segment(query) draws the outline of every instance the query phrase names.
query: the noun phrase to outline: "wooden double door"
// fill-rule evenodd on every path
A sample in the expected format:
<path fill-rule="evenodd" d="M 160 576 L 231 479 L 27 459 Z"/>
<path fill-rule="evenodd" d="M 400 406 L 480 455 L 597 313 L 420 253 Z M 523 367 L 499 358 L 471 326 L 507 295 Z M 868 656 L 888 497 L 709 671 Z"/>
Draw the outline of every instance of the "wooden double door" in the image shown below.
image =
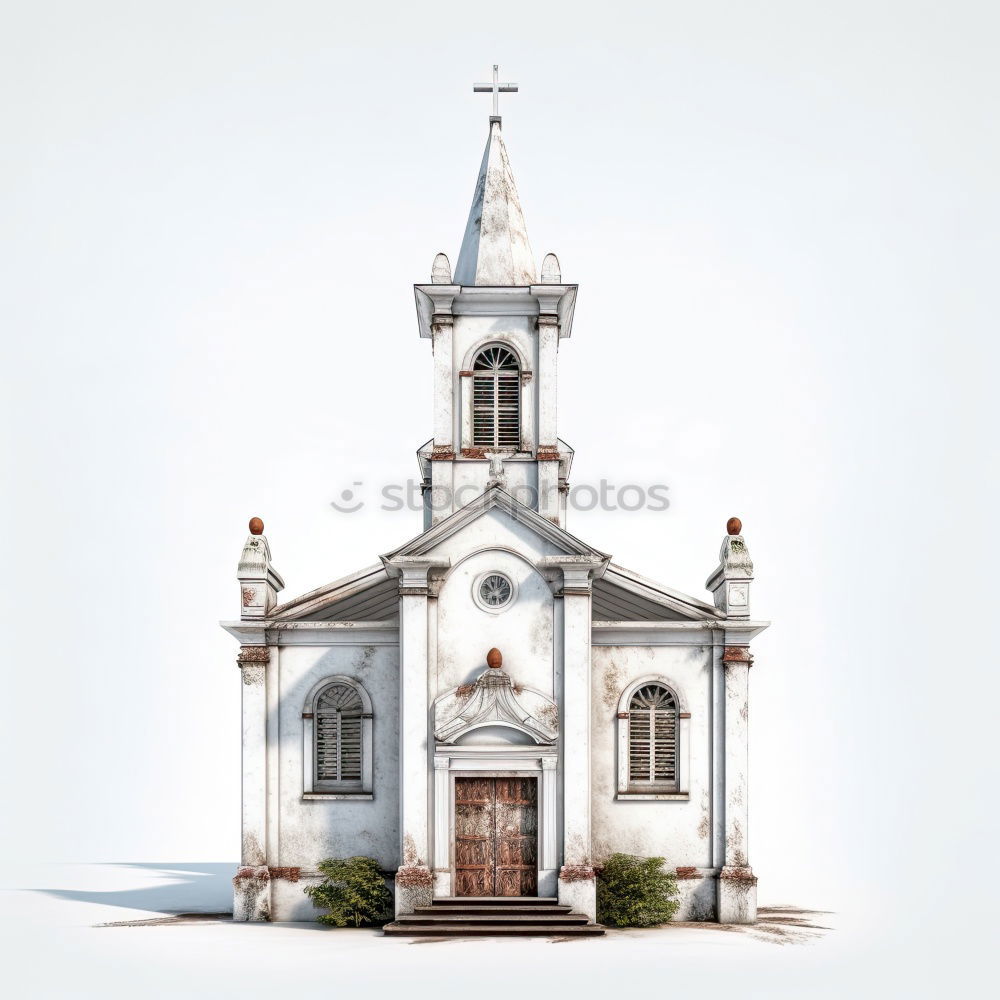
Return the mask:
<path fill-rule="evenodd" d="M 537 779 L 510 777 L 457 777 L 455 781 L 455 861 L 456 879 L 455 896 L 533 896 L 537 894 L 538 829 L 537 814 Z"/>

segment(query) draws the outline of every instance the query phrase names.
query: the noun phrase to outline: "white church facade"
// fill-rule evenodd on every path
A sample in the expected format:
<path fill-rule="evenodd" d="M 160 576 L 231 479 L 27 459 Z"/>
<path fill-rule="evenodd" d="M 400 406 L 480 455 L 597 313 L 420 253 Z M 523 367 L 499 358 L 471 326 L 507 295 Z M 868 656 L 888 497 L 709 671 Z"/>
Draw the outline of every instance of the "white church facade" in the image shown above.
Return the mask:
<path fill-rule="evenodd" d="M 757 884 L 748 858 L 748 689 L 751 642 L 767 625 L 750 617 L 752 566 L 737 518 L 731 519 L 704 599 L 690 597 L 614 564 L 610 555 L 568 532 L 567 498 L 573 451 L 557 434 L 557 363 L 560 346 L 572 333 L 577 287 L 562 280 L 558 259 L 550 253 L 537 271 L 500 129 L 494 115 L 457 264 L 438 253 L 429 283 L 415 286 L 417 324 L 433 356 L 433 437 L 417 452 L 426 498 L 423 532 L 379 556 L 375 564 L 288 602 L 277 601 L 283 585 L 256 517 L 239 562 L 240 619 L 222 625 L 238 641 L 242 699 L 242 858 L 234 880 L 236 920 L 313 920 L 317 914 L 302 888 L 319 880 L 317 864 L 327 857 L 371 856 L 387 871 L 399 918 L 443 899 L 515 897 L 554 899 L 591 922 L 596 919 L 595 867 L 613 852 L 664 857 L 679 877 L 681 906 L 675 919 L 754 922 Z"/>

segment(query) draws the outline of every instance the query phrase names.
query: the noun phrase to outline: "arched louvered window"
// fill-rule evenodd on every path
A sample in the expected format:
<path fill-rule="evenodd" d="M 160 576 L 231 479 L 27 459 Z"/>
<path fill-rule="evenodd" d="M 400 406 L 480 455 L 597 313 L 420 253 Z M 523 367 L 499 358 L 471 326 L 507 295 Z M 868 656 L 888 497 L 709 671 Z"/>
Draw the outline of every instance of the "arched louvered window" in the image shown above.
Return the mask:
<path fill-rule="evenodd" d="M 316 686 L 307 701 L 304 713 L 304 792 L 308 795 L 334 795 L 338 797 L 372 797 L 372 721 L 371 700 L 363 688 L 350 678 L 338 676 L 327 679 Z"/>
<path fill-rule="evenodd" d="M 628 707 L 628 788 L 639 791 L 646 787 L 652 790 L 675 791 L 678 786 L 679 756 L 679 714 L 677 700 L 672 691 L 662 684 L 650 683 L 637 688 L 632 694 Z"/>
<path fill-rule="evenodd" d="M 513 352 L 499 345 L 493 345 L 483 349 L 476 357 L 473 366 L 473 444 L 478 447 L 520 450 L 520 366 Z"/>

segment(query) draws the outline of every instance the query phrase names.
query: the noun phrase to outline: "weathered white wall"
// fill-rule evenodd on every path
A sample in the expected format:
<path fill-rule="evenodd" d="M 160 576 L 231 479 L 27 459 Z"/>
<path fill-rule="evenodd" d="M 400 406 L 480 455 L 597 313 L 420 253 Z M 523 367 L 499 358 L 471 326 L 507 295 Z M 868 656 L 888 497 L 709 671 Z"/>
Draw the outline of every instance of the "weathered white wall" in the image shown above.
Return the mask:
<path fill-rule="evenodd" d="M 554 697 L 553 622 L 553 597 L 549 585 L 533 565 L 541 556 L 551 554 L 551 547 L 526 527 L 499 510 L 492 510 L 434 550 L 452 558 L 452 566 L 439 592 L 437 603 L 437 668 L 432 680 L 432 698 L 459 685 L 473 682 L 486 667 L 485 654 L 494 646 L 502 650 L 505 669 L 516 683 L 535 688 Z M 473 598 L 473 584 L 480 574 L 493 570 L 505 573 L 518 585 L 515 604 L 497 615 L 481 609 Z"/>
<path fill-rule="evenodd" d="M 595 863 L 616 852 L 666 858 L 668 867 L 708 867 L 712 864 L 710 841 L 711 828 L 710 787 L 711 767 L 710 746 L 711 646 L 603 646 L 592 647 L 592 832 Z M 689 753 L 689 798 L 685 801 L 617 800 L 617 710 L 622 693 L 634 680 L 651 675 L 659 675 L 677 691 L 691 713 L 688 747 L 681 746 L 681 753 Z"/>
<path fill-rule="evenodd" d="M 325 857 L 374 856 L 385 869 L 393 869 L 399 864 L 398 703 L 398 647 L 385 645 L 339 646 L 289 646 L 279 648 L 278 699 L 278 730 L 276 743 L 269 747 L 279 787 L 269 789 L 269 801 L 280 807 L 268 860 L 271 866 L 313 869 Z M 307 696 L 316 684 L 332 675 L 346 675 L 365 687 L 373 702 L 374 799 L 370 801 L 303 799 L 303 713 Z M 276 919 L 289 919 L 278 912 Z"/>

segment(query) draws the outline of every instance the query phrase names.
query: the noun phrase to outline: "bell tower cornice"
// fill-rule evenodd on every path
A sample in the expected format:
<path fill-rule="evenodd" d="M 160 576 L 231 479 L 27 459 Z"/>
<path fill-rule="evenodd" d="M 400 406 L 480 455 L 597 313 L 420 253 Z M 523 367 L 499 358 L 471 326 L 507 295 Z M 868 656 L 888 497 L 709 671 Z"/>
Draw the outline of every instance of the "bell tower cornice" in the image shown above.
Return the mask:
<path fill-rule="evenodd" d="M 571 336 L 578 284 L 551 284 L 511 287 L 462 286 L 431 284 L 415 284 L 414 290 L 419 333 L 422 338 L 432 339 L 435 318 L 441 316 L 531 317 L 552 316 L 558 321 L 560 340 Z"/>

